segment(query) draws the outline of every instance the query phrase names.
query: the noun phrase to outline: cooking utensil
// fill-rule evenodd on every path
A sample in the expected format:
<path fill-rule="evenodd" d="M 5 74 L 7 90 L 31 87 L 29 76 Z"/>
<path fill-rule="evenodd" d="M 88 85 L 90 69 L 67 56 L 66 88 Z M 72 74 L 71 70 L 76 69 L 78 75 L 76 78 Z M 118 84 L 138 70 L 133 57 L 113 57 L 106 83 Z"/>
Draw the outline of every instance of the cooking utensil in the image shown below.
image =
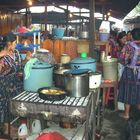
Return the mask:
<path fill-rule="evenodd" d="M 89 74 L 87 68 L 86 70 L 76 69 L 74 70 L 68 71 L 64 73 L 65 77 L 64 76 L 65 80 L 65 90 L 67 90 L 70 96 L 79 97 L 87 96 L 89 93 Z"/>
<path fill-rule="evenodd" d="M 64 72 L 65 72 L 70 70 L 68 65 L 66 64 L 58 64 L 55 66 L 55 70 L 53 72 L 53 78 L 55 87 L 61 88 L 64 89 L 65 88 L 65 84 L 64 75 L 65 77 Z"/>
<path fill-rule="evenodd" d="M 70 63 L 71 68 L 74 69 L 88 69 L 94 72 L 96 71 L 96 60 L 90 57 L 84 58 L 78 57 L 80 58 L 77 58 L 73 59 Z"/>
<path fill-rule="evenodd" d="M 30 67 L 30 63 L 29 63 L 25 65 L 29 65 L 27 67 L 29 68 L 28 71 L 24 69 L 24 72 L 27 72 L 30 73 L 28 78 L 26 80 L 24 76 L 24 90 L 28 91 L 37 92 L 38 89 L 42 87 L 51 87 L 53 84 L 53 65 L 50 64 L 46 62 L 38 61 L 36 62 L 31 66 Z M 25 73 L 24 74 L 25 77 Z"/>
<path fill-rule="evenodd" d="M 57 101 L 61 100 L 65 98 L 67 94 L 67 92 L 59 88 L 53 87 L 44 87 L 39 89 L 38 88 L 39 97 L 44 100 Z"/>

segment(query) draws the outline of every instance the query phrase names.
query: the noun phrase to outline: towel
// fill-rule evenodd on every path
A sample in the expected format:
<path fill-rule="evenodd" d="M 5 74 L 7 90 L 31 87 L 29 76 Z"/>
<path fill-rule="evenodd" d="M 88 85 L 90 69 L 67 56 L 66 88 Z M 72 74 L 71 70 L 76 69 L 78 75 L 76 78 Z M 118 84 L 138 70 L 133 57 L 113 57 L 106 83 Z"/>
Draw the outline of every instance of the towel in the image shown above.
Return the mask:
<path fill-rule="evenodd" d="M 36 58 L 31 58 L 26 64 L 24 68 L 24 72 L 25 76 L 24 79 L 27 80 L 29 78 L 30 74 L 32 68 L 34 63 L 38 61 L 38 59 Z"/>

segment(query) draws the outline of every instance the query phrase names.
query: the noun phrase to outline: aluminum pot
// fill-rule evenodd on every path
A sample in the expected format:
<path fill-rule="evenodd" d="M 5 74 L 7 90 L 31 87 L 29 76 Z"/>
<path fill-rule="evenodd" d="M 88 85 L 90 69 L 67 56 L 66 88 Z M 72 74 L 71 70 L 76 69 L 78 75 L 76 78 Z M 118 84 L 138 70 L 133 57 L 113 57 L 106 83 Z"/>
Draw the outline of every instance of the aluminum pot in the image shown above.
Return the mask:
<path fill-rule="evenodd" d="M 65 77 L 64 72 L 71 70 L 69 68 L 64 66 L 65 65 L 58 65 L 60 66 L 56 65 L 58 66 L 53 72 L 53 79 L 55 87 L 62 88 L 64 89 L 65 87 L 65 82 L 64 75 Z"/>
<path fill-rule="evenodd" d="M 83 71 L 82 69 L 80 70 L 78 70 L 78 73 L 77 70 L 73 70 L 75 71 L 77 72 L 72 72 L 74 71 L 72 70 L 68 71 L 64 73 L 65 77 L 65 90 L 67 90 L 70 96 L 79 97 L 83 97 L 88 95 L 89 93 L 89 74 L 87 70 Z"/>

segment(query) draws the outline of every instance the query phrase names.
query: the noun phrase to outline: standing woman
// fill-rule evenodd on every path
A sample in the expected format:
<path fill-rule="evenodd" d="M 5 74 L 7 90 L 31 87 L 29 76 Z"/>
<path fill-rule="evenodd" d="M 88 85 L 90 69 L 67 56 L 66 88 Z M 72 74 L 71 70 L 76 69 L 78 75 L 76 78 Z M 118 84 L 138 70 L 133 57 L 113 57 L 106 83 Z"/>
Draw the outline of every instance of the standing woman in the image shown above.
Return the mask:
<path fill-rule="evenodd" d="M 26 57 L 23 61 L 20 54 L 18 50 L 16 48 L 15 50 L 16 44 L 16 40 L 17 39 L 13 38 L 7 42 L 4 48 L 0 53 L 0 62 L 4 62 L 2 63 L 6 65 L 4 66 L 6 66 L 10 69 L 12 70 L 9 72 L 13 73 L 11 72 L 17 72 L 22 69 L 22 67 L 32 56 L 31 52 L 29 51 L 26 55 Z M 6 70 L 5 72 L 2 73 L 0 72 L 3 76 L 6 73 L 7 74 Z"/>
<path fill-rule="evenodd" d="M 125 31 L 123 31 L 119 33 L 117 39 L 118 46 L 117 44 L 116 48 L 117 52 L 117 56 L 118 58 L 124 46 L 127 42 L 127 35 Z"/>
<path fill-rule="evenodd" d="M 0 51 L 0 99 L 3 99 L 1 100 L 0 101 L 0 118 L 1 122 L 0 123 L 4 123 L 6 127 L 9 119 L 9 107 L 8 109 L 9 99 L 10 99 L 17 95 L 23 91 L 23 81 L 18 77 L 17 73 L 20 68 L 21 68 L 22 64 L 21 55 L 20 57 L 19 51 L 15 49 L 16 45 L 16 41 L 15 39 L 11 39 L 11 40 L 7 42 L 3 50 Z M 6 131 L 3 133 L 7 133 L 7 126 L 4 131 Z"/>
<path fill-rule="evenodd" d="M 112 46 L 112 43 L 110 43 L 111 47 L 111 56 L 117 58 L 118 58 L 121 51 L 124 45 L 126 44 L 127 40 L 127 36 L 125 31 L 121 31 L 123 32 L 119 32 L 117 36 L 116 34 L 117 37 L 115 37 L 115 41 Z"/>
<path fill-rule="evenodd" d="M 124 113 L 119 116 L 123 117 L 125 119 L 129 119 L 129 113 L 131 104 L 132 105 L 140 105 L 140 28 L 136 28 L 131 31 L 132 36 L 133 40 L 134 41 L 128 42 L 128 44 L 123 47 L 125 48 L 123 48 L 119 58 L 119 62 L 124 66 L 124 69 L 120 80 L 119 85 L 118 102 L 119 101 L 123 103 L 124 103 L 124 109 L 125 107 Z"/>
<path fill-rule="evenodd" d="M 15 49 L 16 45 L 16 41 L 14 37 L 13 39 L 12 39 L 6 43 L 6 45 L 4 49 L 6 52 L 5 56 L 3 57 L 6 62 L 12 67 L 16 70 L 14 71 L 17 72 L 20 67 L 21 69 L 22 63 L 22 59 L 20 54 L 18 50 Z"/>
<path fill-rule="evenodd" d="M 127 39 L 128 43 L 130 41 L 132 41 L 132 36 L 131 31 L 130 29 L 127 33 Z"/>

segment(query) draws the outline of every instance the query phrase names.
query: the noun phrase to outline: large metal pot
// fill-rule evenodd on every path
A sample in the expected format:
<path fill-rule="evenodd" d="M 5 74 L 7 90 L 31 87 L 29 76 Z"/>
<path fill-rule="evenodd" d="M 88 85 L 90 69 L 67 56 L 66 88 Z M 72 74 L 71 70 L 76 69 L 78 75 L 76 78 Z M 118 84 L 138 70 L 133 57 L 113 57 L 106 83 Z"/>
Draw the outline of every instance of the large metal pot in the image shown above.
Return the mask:
<path fill-rule="evenodd" d="M 53 74 L 53 78 L 55 87 L 63 88 L 64 90 L 65 86 L 64 72 L 71 70 L 69 68 L 64 66 L 65 65 L 59 65 L 57 69 L 54 70 Z"/>
<path fill-rule="evenodd" d="M 33 92 L 37 92 L 38 89 L 44 87 L 51 87 L 53 84 L 53 66 L 50 64 L 46 62 L 36 61 L 31 67 L 31 64 L 27 62 L 24 69 L 24 90 Z"/>
<path fill-rule="evenodd" d="M 81 72 L 77 72 L 77 71 L 76 69 L 76 72 L 73 72 L 73 70 L 69 70 L 71 71 L 68 71 L 64 73 L 65 75 L 65 90 L 67 90 L 70 96 L 79 97 L 87 96 L 89 93 L 89 74 L 87 70 L 86 71 L 80 70 L 77 70 L 79 71 Z"/>

